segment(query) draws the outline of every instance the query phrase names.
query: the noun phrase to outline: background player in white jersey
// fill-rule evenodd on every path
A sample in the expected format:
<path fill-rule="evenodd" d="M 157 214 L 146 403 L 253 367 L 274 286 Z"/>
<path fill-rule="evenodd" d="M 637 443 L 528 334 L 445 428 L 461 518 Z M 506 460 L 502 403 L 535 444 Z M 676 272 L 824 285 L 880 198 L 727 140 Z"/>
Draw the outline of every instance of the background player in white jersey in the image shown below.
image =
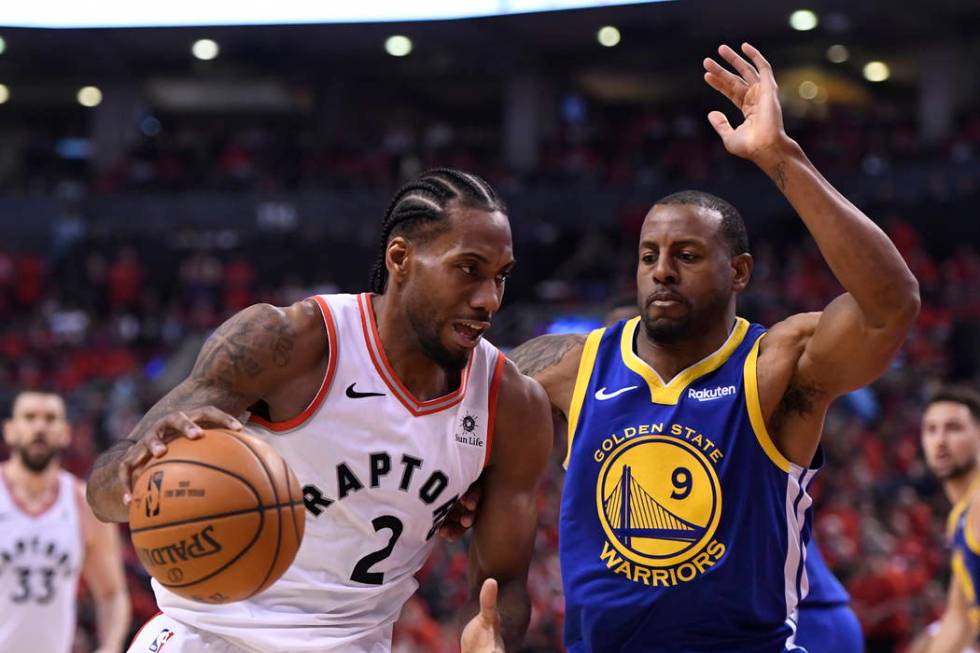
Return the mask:
<path fill-rule="evenodd" d="M 81 481 L 60 468 L 59 456 L 71 438 L 63 399 L 54 393 L 25 391 L 14 398 L 11 417 L 4 422 L 4 439 L 12 454 L 0 467 L 3 481 L 0 485 L 0 652 L 66 653 L 74 648 L 78 578 L 82 574 L 94 600 L 100 653 L 116 653 L 121 650 L 130 624 L 130 605 L 123 570 L 117 526 L 99 522 L 85 503 Z"/>
<path fill-rule="evenodd" d="M 129 650 L 145 651 L 166 637 L 167 653 L 198 651 L 389 651 L 391 626 L 415 585 L 414 576 L 434 542 L 433 536 L 460 494 L 482 474 L 483 499 L 470 550 L 472 591 L 468 614 L 484 609 L 463 629 L 463 651 L 516 650 L 526 630 L 530 609 L 525 583 L 536 527 L 535 494 L 552 442 L 550 403 L 539 384 L 522 374 L 482 337 L 502 301 L 506 279 L 514 263 L 510 228 L 503 204 L 483 179 L 443 168 L 426 173 L 397 192 L 385 216 L 381 247 L 372 278 L 372 294 L 319 296 L 285 308 L 257 304 L 228 319 L 205 343 L 190 376 L 153 407 L 128 438 L 101 455 L 88 486 L 88 499 L 100 518 L 124 522 L 132 472 L 177 436 L 196 437 L 200 423 L 242 428 L 233 415 L 250 414 L 250 431 L 270 442 L 293 468 L 303 486 L 308 516 L 305 538 L 292 568 L 267 591 L 243 603 L 215 606 L 178 601 L 159 587 L 156 592 L 164 614 L 150 623 Z"/>
<path fill-rule="evenodd" d="M 922 419 L 921 439 L 927 467 L 940 481 L 952 506 L 948 519 L 947 534 L 952 554 L 951 575 L 946 609 L 941 620 L 916 640 L 909 649 L 911 653 L 957 653 L 974 650 L 980 626 L 980 606 L 977 601 L 976 588 L 979 553 L 965 543 L 980 540 L 980 469 L 977 464 L 980 453 L 980 394 L 969 388 L 953 386 L 941 389 L 930 398 Z M 965 528 L 973 536 L 962 537 Z"/>

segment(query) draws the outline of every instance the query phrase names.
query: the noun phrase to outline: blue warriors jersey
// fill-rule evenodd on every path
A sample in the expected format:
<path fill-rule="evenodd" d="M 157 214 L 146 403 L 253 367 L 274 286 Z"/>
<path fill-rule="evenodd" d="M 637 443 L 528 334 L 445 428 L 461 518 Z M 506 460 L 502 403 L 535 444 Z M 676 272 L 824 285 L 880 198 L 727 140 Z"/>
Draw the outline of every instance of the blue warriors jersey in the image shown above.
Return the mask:
<path fill-rule="evenodd" d="M 805 567 L 809 582 L 809 592 L 801 603 L 801 607 L 820 607 L 850 603 L 850 597 L 845 588 L 829 568 L 815 540 L 811 538 L 807 547 Z"/>
<path fill-rule="evenodd" d="M 560 520 L 560 559 L 566 599 L 565 639 L 569 652 L 772 653 L 800 650 L 793 643 L 796 607 L 808 584 L 804 563 L 811 500 L 806 490 L 816 471 L 793 464 L 776 449 L 766 429 L 759 401 L 756 368 L 763 327 L 738 319 L 723 347 L 666 382 L 635 353 L 635 339 L 640 317 L 592 332 L 585 344 L 568 417 L 569 444 Z"/>
<path fill-rule="evenodd" d="M 980 544 L 967 523 L 977 518 L 974 514 L 971 518 L 969 508 L 973 493 L 977 491 L 977 481 L 974 481 L 966 495 L 951 511 L 947 524 L 947 534 L 952 550 L 951 567 L 953 576 L 958 580 L 969 607 L 969 614 L 974 624 L 980 626 L 980 607 L 976 590 L 980 583 Z"/>

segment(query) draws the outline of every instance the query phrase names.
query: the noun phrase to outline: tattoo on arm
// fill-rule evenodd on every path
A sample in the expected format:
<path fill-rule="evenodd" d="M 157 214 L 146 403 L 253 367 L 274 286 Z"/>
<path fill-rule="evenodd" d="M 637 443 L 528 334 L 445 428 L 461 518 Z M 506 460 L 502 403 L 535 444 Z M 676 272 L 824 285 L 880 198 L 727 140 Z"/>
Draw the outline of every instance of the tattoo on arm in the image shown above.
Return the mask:
<path fill-rule="evenodd" d="M 204 343 L 188 379 L 176 387 L 149 410 L 131 435 L 131 439 L 138 439 L 143 432 L 163 416 L 175 411 L 211 405 L 235 415 L 248 408 L 259 396 L 257 380 L 263 375 L 287 367 L 293 358 L 295 342 L 295 329 L 281 310 L 267 305 L 257 305 L 244 310 L 221 325 Z"/>
<path fill-rule="evenodd" d="M 786 165 L 784 161 L 780 161 L 774 168 L 772 172 L 772 178 L 780 189 L 781 190 L 785 190 L 786 184 L 786 175 L 785 171 Z"/>
<path fill-rule="evenodd" d="M 129 449 L 135 443 L 129 439 L 124 439 L 114 443 L 100 455 L 93 464 L 92 472 L 93 474 L 99 470 L 109 465 L 114 465 Z"/>
<path fill-rule="evenodd" d="M 167 415 L 211 405 L 236 417 L 249 408 L 293 361 L 296 339 L 295 329 L 289 317 L 283 310 L 267 305 L 255 305 L 236 314 L 217 329 L 205 342 L 189 376 L 164 396 L 149 410 L 126 438 L 115 443 L 98 457 L 88 483 L 89 502 L 94 508 L 98 505 L 103 508 L 102 516 L 109 515 L 116 519 L 125 519 L 125 513 L 118 498 L 106 497 L 106 492 L 119 486 L 115 471 L 129 449 Z M 118 512 L 110 512 L 109 504 Z"/>
<path fill-rule="evenodd" d="M 557 364 L 569 350 L 584 341 L 584 337 L 580 335 L 545 335 L 533 339 L 515 348 L 509 353 L 509 357 L 518 367 L 522 374 L 533 376 L 548 368 Z"/>

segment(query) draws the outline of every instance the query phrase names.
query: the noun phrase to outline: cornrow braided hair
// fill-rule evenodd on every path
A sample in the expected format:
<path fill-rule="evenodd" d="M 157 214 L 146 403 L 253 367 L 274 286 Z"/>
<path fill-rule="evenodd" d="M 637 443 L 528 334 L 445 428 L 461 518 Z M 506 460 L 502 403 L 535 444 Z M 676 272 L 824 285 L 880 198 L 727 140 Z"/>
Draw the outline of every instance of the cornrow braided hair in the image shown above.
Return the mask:
<path fill-rule="evenodd" d="M 400 235 L 411 237 L 419 233 L 423 227 L 448 222 L 447 208 L 454 202 L 463 207 L 491 211 L 506 212 L 506 206 L 487 182 L 477 175 L 449 168 L 439 168 L 426 171 L 418 178 L 400 188 L 394 196 L 384 216 L 379 250 L 372 269 L 369 289 L 376 294 L 384 294 L 387 284 L 386 249 L 391 238 Z M 441 232 L 437 230 L 425 236 L 430 236 Z"/>

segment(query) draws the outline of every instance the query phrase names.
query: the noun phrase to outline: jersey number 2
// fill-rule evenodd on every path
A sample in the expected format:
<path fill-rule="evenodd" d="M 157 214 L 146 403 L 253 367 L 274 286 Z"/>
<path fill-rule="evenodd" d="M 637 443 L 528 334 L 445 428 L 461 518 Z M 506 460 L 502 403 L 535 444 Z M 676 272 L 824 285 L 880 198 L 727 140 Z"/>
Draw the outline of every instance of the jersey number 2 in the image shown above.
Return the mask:
<path fill-rule="evenodd" d="M 371 585 L 379 585 L 383 583 L 384 576 L 383 572 L 370 572 L 370 568 L 388 557 L 392 551 L 403 531 L 403 523 L 397 518 L 390 515 L 376 517 L 371 523 L 377 533 L 385 529 L 391 530 L 392 534 L 388 544 L 383 548 L 365 556 L 356 564 L 350 580 Z"/>

